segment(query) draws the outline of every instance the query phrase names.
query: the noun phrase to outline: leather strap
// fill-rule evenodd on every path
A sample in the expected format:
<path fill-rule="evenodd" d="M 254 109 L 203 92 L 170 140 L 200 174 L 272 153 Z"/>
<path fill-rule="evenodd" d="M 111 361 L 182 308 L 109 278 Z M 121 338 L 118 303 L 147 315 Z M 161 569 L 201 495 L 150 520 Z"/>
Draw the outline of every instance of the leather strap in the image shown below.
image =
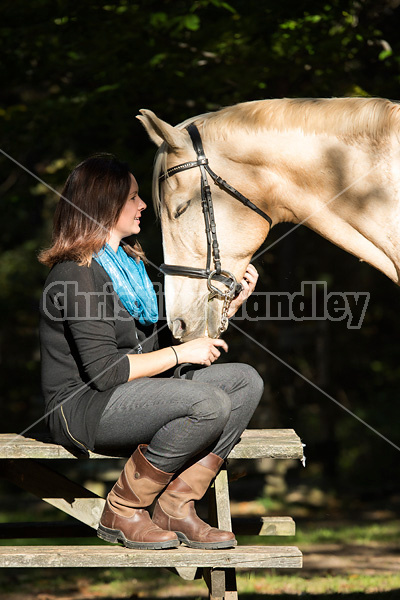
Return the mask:
<path fill-rule="evenodd" d="M 192 142 L 198 160 L 204 159 L 208 161 L 205 154 L 200 134 L 197 127 L 193 122 L 186 127 Z"/>
<path fill-rule="evenodd" d="M 237 283 L 233 275 L 229 278 L 222 274 L 221 261 L 218 242 L 211 190 L 208 182 L 207 173 L 212 178 L 215 184 L 262 217 L 272 226 L 272 220 L 269 216 L 246 197 L 220 177 L 210 168 L 208 160 L 205 154 L 199 130 L 195 124 L 191 123 L 186 127 L 198 160 L 186 162 L 170 168 L 159 177 L 159 184 L 169 177 L 183 171 L 198 167 L 201 175 L 201 202 L 205 226 L 205 230 L 207 241 L 207 251 L 206 268 L 202 269 L 186 266 L 162 264 L 160 269 L 164 274 L 209 279 L 211 272 L 211 257 L 214 262 L 214 274 L 212 279 L 221 282 L 229 288 L 234 282 L 234 295 L 238 295 L 242 289 L 241 283 Z M 209 287 L 214 294 L 218 292 L 209 282 Z"/>
<path fill-rule="evenodd" d="M 211 272 L 210 270 L 191 267 L 188 266 L 170 265 L 162 263 L 159 268 L 163 274 L 168 275 L 184 276 L 203 279 L 208 279 Z M 222 283 L 229 287 L 231 283 L 230 279 L 221 274 L 214 274 L 213 279 Z M 241 284 L 237 283 L 235 287 L 235 297 L 241 292 L 242 288 Z"/>
<path fill-rule="evenodd" d="M 268 221 L 269 224 L 272 228 L 272 220 L 270 216 L 259 208 L 252 202 L 246 197 L 220 177 L 214 173 L 208 165 L 205 168 L 212 178 L 217 186 L 236 198 L 236 199 Z"/>
<path fill-rule="evenodd" d="M 212 170 L 209 166 L 209 162 L 205 154 L 200 134 L 197 127 L 193 122 L 186 127 L 190 137 L 195 151 L 197 155 L 197 161 L 191 161 L 172 167 L 159 177 L 159 181 L 161 182 L 179 172 L 193 168 L 203 166 L 209 174 L 217 186 L 224 190 L 235 198 L 247 207 L 255 212 L 266 220 L 272 228 L 272 220 L 270 216 L 257 206 L 241 193 L 214 172 Z"/>
<path fill-rule="evenodd" d="M 199 167 L 202 165 L 208 164 L 208 160 L 206 157 L 205 160 L 201 160 L 191 161 L 169 168 L 166 172 L 159 177 L 159 183 L 165 180 L 169 177 L 174 175 L 179 172 L 191 169 L 195 167 Z"/>

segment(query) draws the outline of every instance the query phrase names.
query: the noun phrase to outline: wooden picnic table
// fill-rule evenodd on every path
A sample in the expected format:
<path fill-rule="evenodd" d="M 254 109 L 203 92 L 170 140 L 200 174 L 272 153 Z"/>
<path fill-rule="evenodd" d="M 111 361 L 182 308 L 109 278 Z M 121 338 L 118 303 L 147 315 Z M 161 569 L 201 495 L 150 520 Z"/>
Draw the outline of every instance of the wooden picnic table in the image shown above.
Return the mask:
<path fill-rule="evenodd" d="M 181 546 L 177 549 L 159 550 L 134 550 L 107 544 L 93 546 L 76 545 L 42 546 L 0 546 L 0 567 L 166 567 L 175 570 L 184 580 L 203 576 L 208 586 L 211 599 L 235 600 L 237 596 L 236 581 L 236 569 L 273 568 L 301 568 L 303 556 L 297 547 L 287 546 L 240 546 L 224 550 L 197 550 Z M 72 517 L 85 526 L 96 530 L 106 500 L 49 467 L 49 461 L 56 459 L 75 460 L 88 460 L 77 456 L 70 450 L 53 443 L 48 437 L 39 434 L 28 437 L 15 434 L 0 434 L 0 475 Z M 239 442 L 232 451 L 228 459 L 303 459 L 303 444 L 292 429 L 252 429 L 244 432 Z M 230 506 L 227 469 L 225 465 L 217 476 L 211 489 L 211 502 L 210 523 L 226 530 L 235 531 L 239 523 L 232 522 Z M 260 517 L 248 522 L 242 522 L 242 533 L 265 535 L 293 535 L 295 531 L 294 521 L 289 517 Z M 9 538 L 18 530 L 21 538 L 26 538 L 28 531 L 36 537 L 58 537 L 62 524 L 7 524 L 0 527 L 0 537 Z M 90 453 L 89 459 L 109 460 L 113 457 Z"/>

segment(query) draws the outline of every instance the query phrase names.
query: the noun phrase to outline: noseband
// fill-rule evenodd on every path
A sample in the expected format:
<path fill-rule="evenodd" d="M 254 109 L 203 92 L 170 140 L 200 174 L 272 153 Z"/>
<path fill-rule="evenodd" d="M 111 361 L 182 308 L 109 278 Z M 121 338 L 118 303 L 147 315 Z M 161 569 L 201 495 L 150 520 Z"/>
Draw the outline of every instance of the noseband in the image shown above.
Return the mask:
<path fill-rule="evenodd" d="M 219 329 L 219 334 L 225 331 L 228 325 L 227 313 L 231 302 L 241 291 L 242 287 L 231 272 L 222 269 L 219 247 L 217 236 L 211 190 L 207 178 L 207 172 L 216 185 L 231 195 L 243 204 L 264 218 L 272 227 L 272 219 L 241 193 L 212 171 L 205 155 L 200 134 L 195 124 L 189 124 L 187 129 L 197 156 L 197 160 L 184 163 L 168 169 L 159 179 L 160 183 L 177 173 L 196 167 L 200 167 L 201 181 L 201 204 L 204 217 L 207 242 L 207 260 L 205 269 L 186 266 L 164 264 L 160 265 L 160 271 L 166 275 L 180 276 L 207 279 L 207 285 L 212 297 L 218 297 L 224 300 L 222 312 L 221 323 Z M 224 292 L 214 285 L 213 281 L 221 282 L 228 288 Z M 211 270 L 211 258 L 213 259 L 215 269 Z"/>

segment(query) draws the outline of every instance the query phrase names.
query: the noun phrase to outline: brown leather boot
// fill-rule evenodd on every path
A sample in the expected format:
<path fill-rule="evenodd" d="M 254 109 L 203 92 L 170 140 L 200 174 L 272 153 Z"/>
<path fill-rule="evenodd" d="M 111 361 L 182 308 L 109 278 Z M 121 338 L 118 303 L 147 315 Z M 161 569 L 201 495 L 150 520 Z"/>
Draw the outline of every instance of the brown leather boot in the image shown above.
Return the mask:
<path fill-rule="evenodd" d="M 164 531 L 153 523 L 148 512 L 145 508 L 151 505 L 154 499 L 165 487 L 170 481 L 173 474 L 164 472 L 151 465 L 142 454 L 147 445 L 140 445 L 128 460 L 118 480 L 108 495 L 97 532 L 98 537 L 112 543 L 122 542 L 125 547 L 139 549 L 158 549 L 175 548 L 179 546 L 179 541 L 176 535 L 169 531 Z"/>
<path fill-rule="evenodd" d="M 232 532 L 224 531 L 212 527 L 200 519 L 195 512 L 194 501 L 203 497 L 211 482 L 218 472 L 223 463 L 222 459 L 215 454 L 211 453 L 184 471 L 169 484 L 157 501 L 153 515 L 153 522 L 163 529 L 175 532 L 182 543 L 191 548 L 210 549 L 218 549 L 236 546 L 237 542 Z"/>

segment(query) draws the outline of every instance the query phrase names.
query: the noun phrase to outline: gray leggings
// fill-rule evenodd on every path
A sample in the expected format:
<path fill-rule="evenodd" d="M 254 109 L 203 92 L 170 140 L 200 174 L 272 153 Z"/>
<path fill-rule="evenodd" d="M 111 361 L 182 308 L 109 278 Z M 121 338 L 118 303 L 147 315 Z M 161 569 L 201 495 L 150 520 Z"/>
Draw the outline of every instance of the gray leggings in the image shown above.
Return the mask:
<path fill-rule="evenodd" d="M 263 392 L 263 381 L 255 369 L 247 364 L 228 363 L 201 368 L 195 371 L 192 380 L 172 378 L 140 378 L 119 386 L 113 393 L 101 417 L 96 437 L 95 450 L 102 453 L 131 454 L 140 443 L 148 444 L 146 456 L 150 463 L 163 471 L 171 473 L 180 469 L 189 459 L 205 450 L 212 452 L 225 459 L 250 421 Z"/>

